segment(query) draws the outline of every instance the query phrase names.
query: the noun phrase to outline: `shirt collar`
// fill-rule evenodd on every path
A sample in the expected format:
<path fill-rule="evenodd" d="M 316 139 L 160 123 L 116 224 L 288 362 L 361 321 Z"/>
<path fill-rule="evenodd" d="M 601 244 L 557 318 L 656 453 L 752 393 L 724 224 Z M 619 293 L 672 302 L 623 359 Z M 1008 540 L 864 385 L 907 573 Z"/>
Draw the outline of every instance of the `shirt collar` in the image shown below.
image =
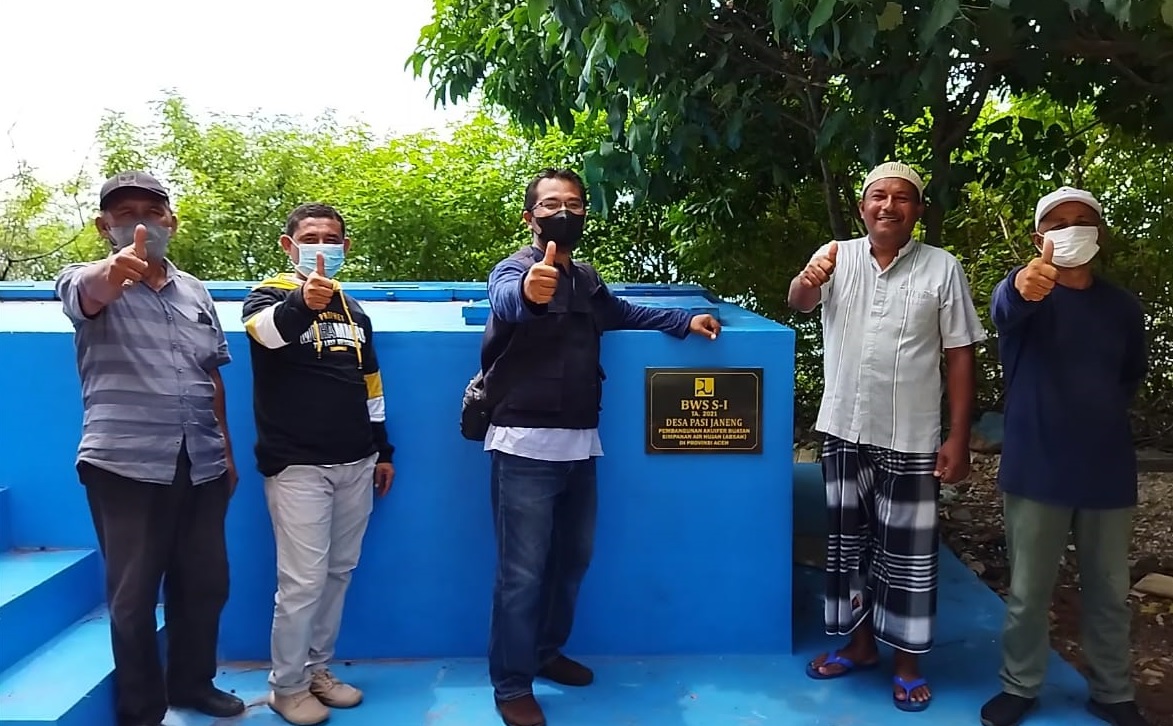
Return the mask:
<path fill-rule="evenodd" d="M 922 243 L 911 237 L 897 252 L 891 264 L 885 269 L 891 269 L 903 258 L 912 255 L 918 250 Z M 872 263 L 872 265 L 878 269 L 878 264 L 871 252 L 871 240 L 870 235 L 866 235 L 864 238 L 868 246 L 868 258 Z"/>

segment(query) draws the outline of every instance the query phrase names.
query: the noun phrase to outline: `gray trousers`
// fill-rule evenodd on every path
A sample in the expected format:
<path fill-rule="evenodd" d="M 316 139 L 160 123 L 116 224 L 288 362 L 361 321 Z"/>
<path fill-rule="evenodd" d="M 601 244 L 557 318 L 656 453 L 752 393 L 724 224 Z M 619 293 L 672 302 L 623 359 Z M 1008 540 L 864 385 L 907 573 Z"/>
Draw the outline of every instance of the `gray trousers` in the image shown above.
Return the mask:
<path fill-rule="evenodd" d="M 334 655 L 347 589 L 360 556 L 362 542 L 373 506 L 376 454 L 359 462 L 328 466 L 293 465 L 265 481 L 265 493 L 276 539 L 278 581 L 271 635 L 272 668 L 269 679 L 270 686 L 282 696 L 307 690 L 312 672 L 326 667 Z"/>
<path fill-rule="evenodd" d="M 1060 566 L 1070 535 L 1074 531 L 1080 583 L 1082 649 L 1089 666 L 1087 677 L 1092 698 L 1106 704 L 1133 700 L 1134 690 L 1131 678 L 1130 627 L 1132 612 L 1127 600 L 1130 587 L 1128 558 L 1134 507 L 1106 510 L 1077 510 L 1052 506 L 1010 494 L 1004 495 L 1004 512 L 1011 577 L 1003 639 L 1003 665 L 1000 674 L 1004 691 L 1026 698 L 1037 698 L 1043 683 L 1050 650 L 1048 614 Z"/>

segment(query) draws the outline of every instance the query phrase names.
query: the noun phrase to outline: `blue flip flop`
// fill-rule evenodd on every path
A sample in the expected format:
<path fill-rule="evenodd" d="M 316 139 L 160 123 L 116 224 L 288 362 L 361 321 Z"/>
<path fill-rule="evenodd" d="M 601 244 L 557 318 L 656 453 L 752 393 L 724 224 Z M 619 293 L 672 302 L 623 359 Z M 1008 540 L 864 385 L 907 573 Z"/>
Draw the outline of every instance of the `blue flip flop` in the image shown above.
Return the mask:
<path fill-rule="evenodd" d="M 816 680 L 827 680 L 839 678 L 858 670 L 867 670 L 878 666 L 878 660 L 867 664 L 857 664 L 853 661 L 842 656 L 837 652 L 831 652 L 822 663 L 816 666 L 813 661 L 809 662 L 806 669 L 807 676 Z M 819 671 L 822 666 L 837 665 L 844 669 L 831 674 L 825 674 Z"/>
<path fill-rule="evenodd" d="M 895 692 L 893 695 L 893 701 L 896 708 L 906 712 L 920 712 L 926 710 L 932 702 L 932 695 L 928 700 L 922 701 L 913 701 L 911 697 L 912 692 L 916 689 L 927 685 L 927 680 L 923 677 L 907 681 L 899 676 L 894 676 L 894 683 L 905 691 L 905 699 L 902 700 L 897 698 Z"/>

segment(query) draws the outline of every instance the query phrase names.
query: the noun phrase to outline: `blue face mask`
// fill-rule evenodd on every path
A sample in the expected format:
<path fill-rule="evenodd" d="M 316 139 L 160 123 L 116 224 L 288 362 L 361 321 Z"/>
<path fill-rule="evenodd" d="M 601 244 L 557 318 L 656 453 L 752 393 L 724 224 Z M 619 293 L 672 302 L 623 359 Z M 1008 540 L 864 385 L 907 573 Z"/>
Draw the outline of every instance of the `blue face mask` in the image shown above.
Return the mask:
<path fill-rule="evenodd" d="M 166 255 L 171 237 L 171 230 L 166 227 L 153 223 L 144 221 L 140 221 L 124 225 L 108 227 L 109 241 L 112 248 L 115 252 L 133 244 L 135 228 L 141 223 L 147 230 L 146 250 L 148 259 L 155 261 L 161 261 Z"/>
<path fill-rule="evenodd" d="M 342 244 L 295 243 L 298 253 L 298 262 L 295 267 L 301 274 L 307 277 L 317 269 L 317 258 L 320 253 L 324 259 L 324 275 L 328 278 L 333 279 L 343 265 L 345 258 L 345 250 Z"/>

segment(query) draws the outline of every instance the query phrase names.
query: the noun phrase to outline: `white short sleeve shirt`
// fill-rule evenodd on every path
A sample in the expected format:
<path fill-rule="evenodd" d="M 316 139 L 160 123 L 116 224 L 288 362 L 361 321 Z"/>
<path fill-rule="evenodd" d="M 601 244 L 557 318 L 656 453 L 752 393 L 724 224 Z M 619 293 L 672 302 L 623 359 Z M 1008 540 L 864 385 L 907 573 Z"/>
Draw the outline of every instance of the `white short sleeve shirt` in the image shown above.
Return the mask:
<path fill-rule="evenodd" d="M 945 250 L 912 241 L 904 246 L 887 269 L 881 270 L 872 254 L 868 237 L 838 242 L 835 270 L 829 282 L 821 288 L 825 387 L 815 429 L 848 441 L 911 453 L 934 453 L 940 448 L 943 381 L 941 366 L 943 349 L 963 347 L 984 341 L 987 337 L 975 308 L 960 261 Z M 815 254 L 826 254 L 829 243 Z"/>

